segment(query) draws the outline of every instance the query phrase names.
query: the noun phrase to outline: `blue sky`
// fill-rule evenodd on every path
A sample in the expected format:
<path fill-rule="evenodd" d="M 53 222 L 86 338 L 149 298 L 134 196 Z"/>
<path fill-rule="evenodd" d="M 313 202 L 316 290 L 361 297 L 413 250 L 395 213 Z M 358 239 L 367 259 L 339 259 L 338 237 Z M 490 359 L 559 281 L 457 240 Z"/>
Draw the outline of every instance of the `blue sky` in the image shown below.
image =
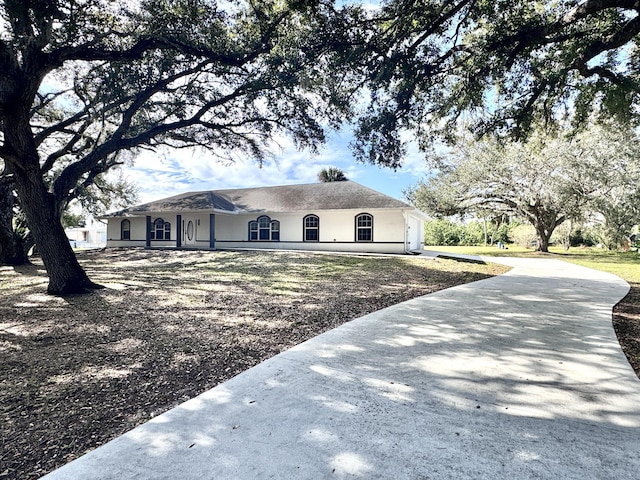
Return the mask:
<path fill-rule="evenodd" d="M 125 168 L 125 176 L 139 187 L 139 203 L 191 191 L 312 183 L 317 182 L 317 174 L 323 168 L 334 166 L 344 171 L 349 179 L 403 201 L 402 191 L 418 182 L 427 172 L 423 156 L 415 147 L 410 147 L 407 159 L 403 167 L 395 172 L 390 169 L 356 163 L 348 147 L 351 138 L 350 131 L 346 129 L 341 132 L 330 134 L 328 141 L 314 156 L 308 151 L 297 151 L 287 139 L 279 139 L 279 146 L 273 148 L 273 159 L 265 163 L 262 168 L 249 159 L 240 159 L 232 164 L 223 164 L 207 152 L 190 150 L 167 150 L 163 152 L 142 152 L 136 158 L 134 166 Z"/>

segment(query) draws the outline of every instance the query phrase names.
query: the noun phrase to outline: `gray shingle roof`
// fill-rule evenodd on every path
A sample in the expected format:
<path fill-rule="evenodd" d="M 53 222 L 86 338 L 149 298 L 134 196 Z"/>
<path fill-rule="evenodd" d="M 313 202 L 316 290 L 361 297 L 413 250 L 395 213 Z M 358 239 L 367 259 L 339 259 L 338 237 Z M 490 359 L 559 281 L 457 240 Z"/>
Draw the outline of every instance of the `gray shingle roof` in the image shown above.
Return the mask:
<path fill-rule="evenodd" d="M 312 184 L 206 191 L 185 193 L 126 209 L 106 215 L 108 217 L 138 216 L 151 212 L 187 212 L 210 211 L 242 213 L 263 212 L 288 212 L 349 209 L 412 208 L 408 204 L 351 181 Z"/>

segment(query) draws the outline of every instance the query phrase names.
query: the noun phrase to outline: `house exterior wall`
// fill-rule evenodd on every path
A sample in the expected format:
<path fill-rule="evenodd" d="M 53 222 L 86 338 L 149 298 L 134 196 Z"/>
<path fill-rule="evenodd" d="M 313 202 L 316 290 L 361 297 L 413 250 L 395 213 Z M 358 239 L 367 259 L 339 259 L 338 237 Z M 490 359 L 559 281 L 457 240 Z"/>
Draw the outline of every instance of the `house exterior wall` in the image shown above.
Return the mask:
<path fill-rule="evenodd" d="M 347 210 L 345 211 L 326 211 L 291 213 L 274 213 L 267 215 L 273 220 L 280 222 L 280 241 L 249 241 L 249 223 L 263 214 L 257 214 L 232 216 L 216 215 L 216 246 L 223 248 L 256 248 L 343 251 L 349 251 L 401 253 L 405 251 L 404 220 L 401 210 L 379 210 L 363 211 Z M 373 216 L 373 242 L 356 242 L 356 216 L 362 213 L 367 213 Z M 319 219 L 319 241 L 304 241 L 304 218 L 308 215 L 316 215 Z"/>
<path fill-rule="evenodd" d="M 121 240 L 121 223 L 125 218 L 115 217 L 113 218 L 108 218 L 107 231 L 107 247 L 144 247 L 146 243 L 146 217 L 131 218 L 127 218 L 130 222 L 130 240 Z"/>
<path fill-rule="evenodd" d="M 346 210 L 285 213 L 264 213 L 273 221 L 278 221 L 280 225 L 280 241 L 249 241 L 249 222 L 257 220 L 262 214 L 241 214 L 237 215 L 215 214 L 215 248 L 256 248 L 387 253 L 404 253 L 413 242 L 409 241 L 407 232 L 420 229 L 419 224 L 407 230 L 406 213 L 399 209 L 363 211 Z M 158 216 L 171 223 L 171 240 L 154 240 L 150 242 L 150 247 L 175 247 L 179 244 L 180 248 L 191 248 L 206 249 L 210 248 L 210 215 L 206 213 L 189 214 L 184 212 L 180 216 L 180 225 L 176 214 L 150 214 L 152 223 Z M 121 223 L 124 218 L 109 218 L 107 230 L 107 247 L 121 247 L 146 246 L 146 229 L 147 221 L 145 217 L 133 217 L 127 219 L 131 222 L 130 239 L 121 240 Z M 373 227 L 372 242 L 356 242 L 356 216 L 363 213 L 371 214 L 373 218 Z M 319 241 L 304 241 L 304 218 L 308 215 L 316 215 L 319 219 Z"/>

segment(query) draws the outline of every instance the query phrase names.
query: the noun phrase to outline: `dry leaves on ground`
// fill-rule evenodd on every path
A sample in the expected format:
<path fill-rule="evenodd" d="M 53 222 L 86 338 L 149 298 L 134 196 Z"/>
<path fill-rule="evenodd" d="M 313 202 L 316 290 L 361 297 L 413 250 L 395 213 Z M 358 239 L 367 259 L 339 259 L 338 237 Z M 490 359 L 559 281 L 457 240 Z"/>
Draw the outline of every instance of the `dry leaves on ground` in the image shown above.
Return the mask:
<path fill-rule="evenodd" d="M 613 325 L 620 344 L 630 364 L 640 379 L 640 284 L 631 284 L 630 291 L 627 296 L 618 303 L 614 309 L 613 316 Z"/>

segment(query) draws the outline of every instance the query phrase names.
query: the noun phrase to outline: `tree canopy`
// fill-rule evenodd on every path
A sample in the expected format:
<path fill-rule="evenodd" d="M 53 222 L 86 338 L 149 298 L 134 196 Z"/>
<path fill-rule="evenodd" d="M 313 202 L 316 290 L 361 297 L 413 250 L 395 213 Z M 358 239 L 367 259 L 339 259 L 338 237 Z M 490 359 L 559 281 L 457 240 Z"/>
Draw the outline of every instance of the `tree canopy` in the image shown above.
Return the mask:
<path fill-rule="evenodd" d="M 444 156 L 437 164 L 438 172 L 418 185 L 408 193 L 410 200 L 425 212 L 438 216 L 450 216 L 488 209 L 494 213 L 501 213 L 519 217 L 530 223 L 536 230 L 539 251 L 548 251 L 549 240 L 555 228 L 567 220 L 592 218 L 615 228 L 618 236 L 625 233 L 631 218 L 638 219 L 639 209 L 632 205 L 637 197 L 637 186 L 640 181 L 640 148 L 637 137 L 631 130 L 620 128 L 593 127 L 572 139 L 538 133 L 525 142 L 499 143 L 494 140 L 470 141 L 455 148 L 452 154 Z"/>
<path fill-rule="evenodd" d="M 20 202 L 50 277 L 49 293 L 73 293 L 95 287 L 76 262 L 59 221 L 65 206 L 109 169 L 124 162 L 123 152 L 162 146 L 204 148 L 226 160 L 242 154 L 262 162 L 275 135 L 289 135 L 299 147 L 315 148 L 324 141 L 325 129 L 336 125 L 349 114 L 349 75 L 339 73 L 346 23 L 343 12 L 335 10 L 330 3 L 272 1 L 221 3 L 209 0 L 144 0 L 130 3 L 101 0 L 32 0 L 28 2 L 5 1 L 0 6 L 0 154 Z"/>
<path fill-rule="evenodd" d="M 342 170 L 336 167 L 331 167 L 327 168 L 323 168 L 318 174 L 318 180 L 324 183 L 328 182 L 332 182 L 347 181 L 348 179 L 345 174 Z"/>
<path fill-rule="evenodd" d="M 415 131 L 425 149 L 436 136 L 450 141 L 462 126 L 479 136 L 489 132 L 524 139 L 530 131 L 560 124 L 578 129 L 594 118 L 618 120 L 634 125 L 638 122 L 640 55 L 637 36 L 640 31 L 640 3 L 634 0 L 560 0 L 552 2 L 521 0 L 387 0 L 375 15 L 376 21 L 369 22 L 370 36 L 360 67 L 367 72 L 367 85 L 371 92 L 370 101 L 359 120 L 355 150 L 360 160 L 398 167 L 406 150 L 401 135 L 404 129 Z"/>

